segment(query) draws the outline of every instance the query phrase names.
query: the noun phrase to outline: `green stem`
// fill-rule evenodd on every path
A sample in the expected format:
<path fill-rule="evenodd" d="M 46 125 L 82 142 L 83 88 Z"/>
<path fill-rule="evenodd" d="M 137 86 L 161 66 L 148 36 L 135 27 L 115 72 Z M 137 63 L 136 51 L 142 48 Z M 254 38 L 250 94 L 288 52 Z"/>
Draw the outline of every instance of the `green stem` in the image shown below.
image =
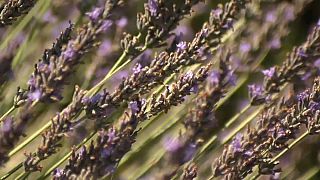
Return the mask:
<path fill-rule="evenodd" d="M 2 180 L 6 179 L 14 173 L 24 165 L 21 163 L 19 164 L 14 168 L 6 174 L 0 178 L 2 179 L 0 180 Z"/>
<path fill-rule="evenodd" d="M 59 166 L 71 156 L 72 152 L 71 150 L 70 152 L 63 156 L 62 159 L 61 159 L 48 170 L 47 171 L 44 175 L 41 176 L 41 179 L 43 179 L 47 177 Z M 77 150 L 84 145 L 85 145 L 85 143 L 89 141 L 89 140 L 93 138 L 96 133 L 96 131 L 93 132 L 79 144 L 76 147 Z"/>
<path fill-rule="evenodd" d="M 0 123 L 10 114 L 17 108 L 13 105 L 6 113 L 2 115 L 0 119 Z"/>
<path fill-rule="evenodd" d="M 27 139 L 14 149 L 13 150 L 9 152 L 8 156 L 11 157 L 18 152 L 32 141 L 40 134 L 46 129 L 50 127 L 52 123 L 50 120 L 48 123 L 47 121 L 47 125 L 46 123 L 41 129 L 39 129 Z"/>

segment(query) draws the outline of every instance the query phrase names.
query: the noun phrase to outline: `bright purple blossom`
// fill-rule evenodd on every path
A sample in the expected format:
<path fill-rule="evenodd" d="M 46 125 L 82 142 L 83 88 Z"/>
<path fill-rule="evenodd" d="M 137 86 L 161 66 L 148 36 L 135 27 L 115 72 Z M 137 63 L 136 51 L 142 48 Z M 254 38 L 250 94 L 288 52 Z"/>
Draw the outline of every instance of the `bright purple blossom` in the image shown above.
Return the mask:
<path fill-rule="evenodd" d="M 130 103 L 129 101 L 129 106 L 132 112 L 132 114 L 134 114 L 138 112 L 139 110 L 138 103 L 135 101 L 131 101 Z"/>
<path fill-rule="evenodd" d="M 177 48 L 182 51 L 187 49 L 187 47 L 188 47 L 186 42 L 184 41 L 181 42 L 177 44 Z"/>
<path fill-rule="evenodd" d="M 263 70 L 262 73 L 266 76 L 270 78 L 272 78 L 275 74 L 275 67 L 271 67 L 270 69 Z"/>
<path fill-rule="evenodd" d="M 149 10 L 152 16 L 156 16 L 158 11 L 158 5 L 156 1 L 157 0 L 148 0 L 148 4 Z"/>
<path fill-rule="evenodd" d="M 105 32 L 105 31 L 109 30 L 109 29 L 113 23 L 112 22 L 111 20 L 104 20 L 102 23 L 101 28 L 100 26 L 101 31 Z"/>
<path fill-rule="evenodd" d="M 178 150 L 181 146 L 182 145 L 179 140 L 180 139 L 170 137 L 166 137 L 164 140 L 164 147 L 166 150 L 166 151 L 170 152 L 174 152 Z"/>
<path fill-rule="evenodd" d="M 116 20 L 116 23 L 117 27 L 122 28 L 124 28 L 128 23 L 128 19 L 125 17 L 120 18 L 117 22 Z"/>
<path fill-rule="evenodd" d="M 250 43 L 244 42 L 240 44 L 239 49 L 242 53 L 246 53 L 250 51 L 251 49 L 252 48 Z"/>
<path fill-rule="evenodd" d="M 104 10 L 103 8 L 94 8 L 93 11 L 86 13 L 86 14 L 90 19 L 90 20 L 94 21 L 98 21 Z"/>

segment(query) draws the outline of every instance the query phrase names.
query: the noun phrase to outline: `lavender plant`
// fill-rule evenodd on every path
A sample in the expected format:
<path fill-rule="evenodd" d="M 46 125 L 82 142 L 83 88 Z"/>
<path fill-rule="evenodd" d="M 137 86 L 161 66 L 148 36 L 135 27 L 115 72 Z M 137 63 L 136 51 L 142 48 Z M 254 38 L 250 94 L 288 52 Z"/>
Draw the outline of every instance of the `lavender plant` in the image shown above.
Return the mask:
<path fill-rule="evenodd" d="M 64 1 L 4 0 L 0 6 L 0 158 L 0 179 L 186 179 L 269 179 L 281 178 L 304 179 L 318 176 L 317 162 L 310 163 L 305 157 L 316 160 L 318 149 L 307 137 L 316 137 L 319 132 L 320 94 L 320 25 L 319 2 L 310 0 L 276 1 L 224 0 L 218 4 L 212 1 L 194 0 L 175 1 L 171 0 L 102 0 L 86 1 L 76 0 Z M 301 153 L 301 149 L 311 152 L 293 158 L 292 154 Z M 290 172 L 299 167 L 295 173 Z"/>

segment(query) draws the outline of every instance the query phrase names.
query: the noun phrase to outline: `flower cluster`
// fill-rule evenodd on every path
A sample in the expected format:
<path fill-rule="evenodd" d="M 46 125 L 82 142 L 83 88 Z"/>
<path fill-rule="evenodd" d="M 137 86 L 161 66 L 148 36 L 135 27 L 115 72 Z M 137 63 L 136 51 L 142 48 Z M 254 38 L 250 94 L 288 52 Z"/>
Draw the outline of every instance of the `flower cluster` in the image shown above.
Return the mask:
<path fill-rule="evenodd" d="M 66 80 L 74 70 L 75 66 L 81 62 L 81 57 L 91 49 L 97 45 L 97 36 L 105 31 L 110 25 L 110 20 L 106 19 L 111 14 L 103 15 L 104 11 L 102 11 L 97 13 L 95 18 L 90 17 L 90 21 L 82 27 L 78 29 L 76 36 L 72 38 L 73 25 L 70 23 L 69 27 L 64 31 L 50 49 L 45 50 L 44 55 L 35 66 L 35 69 L 28 82 L 28 89 L 26 90 L 18 88 L 14 101 L 14 107 L 17 108 L 25 105 L 24 109 L 28 109 L 29 110 L 22 113 L 24 114 L 30 114 L 28 117 L 32 114 L 34 104 L 40 101 L 45 102 L 50 102 L 62 99 L 61 90 Z M 18 120 L 19 122 L 15 124 L 15 128 L 19 129 L 22 133 L 16 134 L 18 140 L 23 133 L 24 130 L 19 123 L 23 123 L 23 127 L 32 118 L 23 118 L 23 120 Z M 75 113 L 76 114 L 80 112 L 78 111 L 84 107 L 81 105 Z M 9 137 L 3 136 L 0 139 L 6 140 Z M 45 152 L 49 155 L 53 153 Z M 60 122 L 67 123 L 64 121 L 58 121 Z M 88 16 L 92 16 L 91 12 Z M 93 13 L 96 13 L 96 8 Z M 65 109 L 68 113 L 68 108 Z M 62 136 L 58 134 L 55 136 Z M 49 146 L 47 150 L 51 149 Z M 59 118 L 53 118 L 58 120 Z M 55 132 L 54 130 L 50 132 Z"/>
<path fill-rule="evenodd" d="M 253 85 L 249 86 L 249 93 L 252 105 L 257 105 L 262 104 L 266 102 L 270 99 L 270 95 L 279 92 L 281 87 L 285 84 L 291 81 L 295 77 L 301 75 L 299 74 L 304 74 L 314 67 L 314 63 L 320 56 L 320 49 L 319 45 L 320 41 L 320 27 L 316 26 L 307 38 L 306 42 L 305 42 L 300 46 L 293 49 L 287 56 L 287 58 L 280 67 L 276 66 L 269 69 L 263 70 L 262 72 L 265 76 L 264 78 L 263 87 L 257 85 Z"/>
<path fill-rule="evenodd" d="M 197 149 L 203 144 L 212 133 L 214 131 L 219 127 L 218 122 L 215 117 L 215 113 L 214 109 L 218 102 L 225 94 L 229 86 L 234 83 L 233 71 L 230 65 L 230 58 L 231 54 L 227 51 L 226 53 L 221 50 L 220 57 L 220 65 L 218 71 L 214 71 L 210 73 L 208 78 L 206 81 L 205 86 L 200 88 L 201 90 L 195 101 L 195 107 L 191 108 L 187 116 L 183 121 L 185 129 L 185 133 L 179 135 L 179 137 L 175 140 L 176 142 L 174 148 L 171 148 L 167 151 L 165 159 L 164 167 L 161 171 L 161 178 L 167 179 L 176 175 L 178 168 L 193 158 Z M 165 148 L 167 148 L 171 145 L 166 145 Z"/>
<path fill-rule="evenodd" d="M 190 94 L 193 87 L 205 80 L 210 66 L 206 66 L 199 69 L 196 74 L 189 72 L 180 78 L 179 81 L 166 88 L 165 92 L 158 97 L 152 96 L 148 101 L 140 100 L 136 100 L 131 103 L 131 114 L 120 122 L 119 128 L 113 127 L 107 129 L 100 132 L 97 139 L 87 148 L 84 146 L 78 154 L 74 151 L 70 158 L 67 166 L 62 170 L 56 170 L 54 177 L 56 179 L 63 179 L 86 174 L 94 178 L 100 177 L 104 175 L 108 175 L 113 173 L 118 163 L 125 154 L 130 150 L 132 145 L 135 141 L 138 132 L 137 127 L 138 124 L 162 112 L 166 112 L 173 106 L 180 104 L 184 101 L 184 97 Z"/>
<path fill-rule="evenodd" d="M 287 148 L 288 141 L 297 137 L 302 125 L 305 126 L 310 134 L 319 134 L 319 127 L 320 80 L 319 76 L 314 82 L 312 90 L 307 89 L 296 97 L 294 98 L 294 102 L 281 100 L 278 104 L 266 109 L 258 120 L 256 128 L 248 128 L 247 132 L 244 135 L 238 134 L 236 138 L 224 149 L 223 153 L 216 161 L 214 168 L 214 175 L 217 176 L 224 175 L 229 179 L 243 178 L 253 171 L 253 166 L 259 166 L 259 172 L 262 174 L 274 174 L 280 170 L 274 167 L 279 163 L 272 161 L 272 158 L 281 150 Z"/>

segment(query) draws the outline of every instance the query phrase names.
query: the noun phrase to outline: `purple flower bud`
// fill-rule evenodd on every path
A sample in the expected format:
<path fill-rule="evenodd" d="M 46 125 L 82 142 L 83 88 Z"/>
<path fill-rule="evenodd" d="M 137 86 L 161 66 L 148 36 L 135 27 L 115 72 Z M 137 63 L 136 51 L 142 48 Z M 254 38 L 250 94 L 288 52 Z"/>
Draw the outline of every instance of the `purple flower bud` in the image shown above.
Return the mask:
<path fill-rule="evenodd" d="M 112 25 L 112 21 L 108 20 L 104 20 L 102 23 L 101 28 L 100 26 L 100 30 L 104 32 L 108 30 L 111 26 Z"/>
<path fill-rule="evenodd" d="M 44 21 L 49 23 L 53 23 L 57 21 L 57 18 L 53 15 L 51 10 L 48 11 L 44 14 L 42 18 L 43 20 Z"/>
<path fill-rule="evenodd" d="M 275 38 L 273 39 L 269 42 L 269 45 L 272 50 L 273 49 L 279 49 L 281 46 L 281 42 L 279 38 Z"/>
<path fill-rule="evenodd" d="M 218 84 L 220 80 L 219 81 L 220 77 L 220 73 L 216 71 L 213 71 L 209 74 L 208 79 L 209 77 L 209 82 L 213 84 L 213 85 L 217 85 Z"/>
<path fill-rule="evenodd" d="M 184 41 L 181 42 L 177 44 L 177 48 L 182 51 L 187 49 L 187 43 Z"/>
<path fill-rule="evenodd" d="M 318 59 L 314 62 L 314 66 L 319 70 L 320 70 L 320 58 Z"/>
<path fill-rule="evenodd" d="M 249 157 L 251 157 L 253 155 L 253 151 L 252 150 L 248 150 L 244 152 L 245 155 Z"/>
<path fill-rule="evenodd" d="M 229 72 L 228 75 L 228 83 L 233 86 L 237 85 L 236 84 L 237 79 L 235 74 L 233 72 Z"/>
<path fill-rule="evenodd" d="M 270 69 L 263 70 L 262 73 L 266 76 L 270 78 L 272 78 L 275 74 L 275 67 L 271 67 Z"/>
<path fill-rule="evenodd" d="M 227 19 L 226 25 L 225 23 L 222 27 L 226 29 L 230 29 L 233 28 L 234 20 L 232 19 Z"/>
<path fill-rule="evenodd" d="M 139 110 L 138 103 L 136 101 L 132 101 L 130 102 L 129 103 L 129 107 L 131 110 L 132 114 L 136 114 Z"/>
<path fill-rule="evenodd" d="M 6 118 L 3 123 L 2 128 L 1 128 L 4 133 L 6 133 L 10 131 L 12 129 L 13 125 L 13 120 L 10 116 L 9 118 Z"/>
<path fill-rule="evenodd" d="M 185 80 L 183 81 L 188 81 L 188 80 L 193 78 L 194 75 L 192 71 L 188 71 L 183 78 Z"/>
<path fill-rule="evenodd" d="M 251 44 L 250 44 L 246 42 L 242 43 L 241 43 L 239 47 L 239 49 L 242 53 L 246 53 L 250 51 L 251 49 Z"/>
<path fill-rule="evenodd" d="M 53 175 L 55 178 L 59 178 L 63 176 L 65 172 L 63 171 L 65 170 L 61 169 L 58 168 L 54 170 Z"/>
<path fill-rule="evenodd" d="M 174 152 L 178 150 L 181 146 L 181 144 L 178 139 L 169 137 L 166 137 L 164 141 L 164 147 L 166 151 L 170 152 Z"/>
<path fill-rule="evenodd" d="M 72 60 L 76 55 L 76 51 L 74 50 L 72 46 L 72 42 L 70 43 L 69 43 L 67 48 L 66 50 L 62 52 L 62 56 L 65 56 L 63 57 L 69 60 Z"/>
<path fill-rule="evenodd" d="M 148 4 L 149 10 L 152 16 L 156 16 L 157 14 L 158 9 L 158 5 L 156 1 L 157 0 L 148 0 Z"/>
<path fill-rule="evenodd" d="M 128 21 L 129 20 L 125 17 L 123 17 L 116 22 L 117 27 L 122 28 L 123 28 L 127 25 Z"/>
<path fill-rule="evenodd" d="M 116 132 L 115 128 L 110 128 L 108 131 L 108 136 L 107 134 L 108 138 L 108 143 L 109 143 L 113 142 L 116 137 Z"/>
<path fill-rule="evenodd" d="M 277 128 L 276 137 L 276 138 L 280 138 L 285 136 L 286 135 L 284 129 L 282 128 Z"/>
<path fill-rule="evenodd" d="M 277 20 L 276 19 L 275 11 L 271 11 L 267 13 L 266 17 L 266 21 L 272 23 L 273 23 Z"/>
<path fill-rule="evenodd" d="M 285 9 L 285 19 L 289 21 L 291 21 L 295 19 L 294 8 L 291 6 L 289 6 L 289 7 Z"/>
<path fill-rule="evenodd" d="M 86 15 L 91 19 L 89 20 L 95 21 L 99 20 L 99 18 L 102 14 L 104 10 L 103 8 L 94 8 L 94 10 L 90 12 L 86 13 Z"/>
<path fill-rule="evenodd" d="M 199 89 L 198 85 L 193 86 L 190 90 L 190 92 L 196 93 L 200 90 Z"/>
<path fill-rule="evenodd" d="M 241 133 L 238 133 L 231 143 L 232 147 L 235 153 L 236 152 L 241 152 L 241 150 L 242 152 L 241 143 L 243 136 Z"/>
<path fill-rule="evenodd" d="M 30 92 L 28 95 L 29 100 L 32 101 L 36 101 L 40 100 L 42 92 L 41 94 L 40 90 L 35 90 L 34 92 Z"/>
<path fill-rule="evenodd" d="M 320 110 L 320 103 L 312 101 L 310 107 L 311 110 L 315 112 L 316 111 Z"/>
<path fill-rule="evenodd" d="M 252 85 L 248 85 L 248 88 L 250 97 L 258 97 L 262 95 L 263 94 L 263 90 L 261 86 L 258 86 L 254 84 Z"/>
<path fill-rule="evenodd" d="M 220 8 L 217 8 L 211 11 L 212 15 L 216 18 L 219 18 L 220 16 L 223 12 L 224 11 Z"/>
<path fill-rule="evenodd" d="M 140 63 L 138 63 L 134 66 L 133 71 L 134 74 L 139 74 L 141 71 L 142 67 Z"/>
<path fill-rule="evenodd" d="M 302 92 L 297 95 L 297 99 L 300 101 L 302 101 L 306 100 L 309 96 L 307 91 L 303 91 L 305 92 Z"/>
<path fill-rule="evenodd" d="M 98 51 L 97 54 L 102 57 L 103 57 L 109 54 L 112 50 L 112 44 L 110 40 L 108 39 L 106 40 L 104 40 L 100 46 Z"/>
<path fill-rule="evenodd" d="M 302 48 L 301 48 L 299 49 L 298 50 L 298 55 L 305 58 L 308 57 L 308 56 Z"/>

